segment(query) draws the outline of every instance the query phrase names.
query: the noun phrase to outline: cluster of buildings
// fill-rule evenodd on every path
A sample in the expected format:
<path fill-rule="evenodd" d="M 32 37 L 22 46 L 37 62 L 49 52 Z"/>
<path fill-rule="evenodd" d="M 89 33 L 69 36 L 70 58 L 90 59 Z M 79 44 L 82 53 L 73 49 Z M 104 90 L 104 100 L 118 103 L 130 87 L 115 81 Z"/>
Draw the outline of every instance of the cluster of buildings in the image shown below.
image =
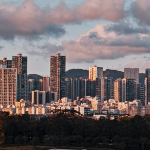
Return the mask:
<path fill-rule="evenodd" d="M 43 79 L 36 80 L 32 79 L 28 79 L 27 70 L 27 57 L 21 55 L 20 53 L 16 56 L 12 56 L 12 60 L 7 60 L 7 58 L 3 58 L 3 60 L 0 60 L 0 110 L 4 111 L 8 111 L 13 114 L 37 114 L 48 115 L 53 113 L 55 114 L 57 110 L 75 110 L 81 114 L 79 115 L 89 115 L 93 114 L 96 118 L 102 114 L 107 116 L 108 113 L 112 115 L 123 115 L 128 114 L 132 116 L 136 114 L 142 115 L 146 113 L 150 113 L 149 109 L 150 95 L 150 69 L 146 69 L 146 72 L 144 84 L 139 83 L 139 68 L 124 68 L 124 78 L 115 79 L 108 77 L 103 77 L 103 68 L 95 66 L 89 68 L 89 79 L 75 78 L 65 78 L 66 64 L 66 56 L 62 56 L 59 52 L 56 56 L 50 56 L 50 77 L 43 77 Z"/>

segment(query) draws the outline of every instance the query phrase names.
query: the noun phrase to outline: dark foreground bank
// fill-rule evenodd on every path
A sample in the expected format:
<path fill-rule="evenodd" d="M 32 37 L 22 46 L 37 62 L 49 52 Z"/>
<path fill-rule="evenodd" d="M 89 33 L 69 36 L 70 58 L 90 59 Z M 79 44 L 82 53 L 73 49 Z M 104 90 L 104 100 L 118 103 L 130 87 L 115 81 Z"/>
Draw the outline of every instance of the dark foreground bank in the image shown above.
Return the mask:
<path fill-rule="evenodd" d="M 150 149 L 150 115 L 145 115 L 144 117 L 138 116 L 131 118 L 125 117 L 127 118 L 120 118 L 117 120 L 105 120 L 104 118 L 100 118 L 100 120 L 95 120 L 88 118 L 83 117 L 69 116 L 60 114 L 56 116 L 41 118 L 41 120 L 36 120 L 28 115 L 16 116 L 9 116 L 9 113 L 0 112 L 0 142 L 1 146 L 13 145 L 15 146 L 30 145 L 33 147 L 41 146 L 45 146 L 63 148 L 79 147 L 88 148 L 96 148 L 101 149 L 101 148 L 129 150 L 132 149 L 138 150 L 141 149 Z"/>

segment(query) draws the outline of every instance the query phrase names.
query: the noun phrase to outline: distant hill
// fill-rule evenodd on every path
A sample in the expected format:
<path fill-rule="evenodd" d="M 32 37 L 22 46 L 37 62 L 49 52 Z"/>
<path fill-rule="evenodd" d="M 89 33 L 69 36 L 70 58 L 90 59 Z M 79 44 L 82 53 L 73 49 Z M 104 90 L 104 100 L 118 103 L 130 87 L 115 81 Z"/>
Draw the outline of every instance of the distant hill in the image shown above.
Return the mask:
<path fill-rule="evenodd" d="M 33 80 L 38 81 L 39 79 L 43 79 L 43 76 L 41 76 L 37 74 L 29 74 L 28 77 L 28 79 L 35 79 Z"/>
<path fill-rule="evenodd" d="M 82 77 L 84 79 L 88 79 L 88 73 L 89 71 L 88 70 L 78 69 L 71 69 L 67 71 L 66 72 L 66 78 L 78 78 Z"/>
<path fill-rule="evenodd" d="M 115 70 L 105 69 L 107 70 L 103 71 L 103 76 L 106 77 L 113 77 L 115 79 L 120 78 L 124 78 L 124 72 Z"/>
<path fill-rule="evenodd" d="M 71 69 L 67 71 L 66 72 L 66 78 L 70 78 L 68 77 L 73 78 L 78 78 L 82 77 L 84 79 L 88 79 L 88 78 L 89 71 L 88 70 L 78 69 Z M 119 78 L 123 78 L 124 77 L 124 73 L 120 71 L 107 69 L 107 70 L 104 71 L 103 74 L 105 77 L 113 77 L 114 79 Z"/>
<path fill-rule="evenodd" d="M 78 78 L 82 77 L 84 79 L 88 79 L 89 70 L 88 72 L 88 70 L 80 69 L 71 69 L 67 71 L 66 72 L 66 76 L 64 77 L 69 78 Z M 113 77 L 114 79 L 114 80 L 118 78 L 124 78 L 124 72 L 115 70 L 106 69 L 103 73 L 104 77 Z M 30 79 L 35 79 L 33 80 L 38 81 L 39 79 L 43 79 L 43 76 L 42 76 L 35 74 L 29 74 L 28 77 Z M 139 82 L 143 84 L 144 84 L 145 74 L 143 73 L 139 73 Z"/>
<path fill-rule="evenodd" d="M 84 79 L 88 79 L 88 75 L 89 71 L 88 70 L 78 69 L 71 69 L 67 71 L 66 72 L 66 78 L 78 78 L 82 77 Z M 124 72 L 115 70 L 106 69 L 103 73 L 104 77 L 113 77 L 114 79 L 114 80 L 118 78 L 124 78 Z M 143 84 L 144 84 L 145 74 L 143 73 L 139 73 L 139 82 Z"/>

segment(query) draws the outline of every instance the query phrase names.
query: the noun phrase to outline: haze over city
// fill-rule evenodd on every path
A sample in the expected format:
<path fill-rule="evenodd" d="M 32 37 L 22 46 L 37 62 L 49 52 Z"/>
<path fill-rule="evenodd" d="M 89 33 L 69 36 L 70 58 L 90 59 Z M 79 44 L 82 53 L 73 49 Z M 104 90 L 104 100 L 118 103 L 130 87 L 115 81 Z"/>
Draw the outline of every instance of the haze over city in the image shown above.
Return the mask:
<path fill-rule="evenodd" d="M 123 71 L 123 69 L 127 67 L 138 68 L 140 72 L 145 72 L 145 69 L 149 67 L 150 63 L 150 48 L 149 39 L 150 27 L 149 29 L 150 21 L 149 15 L 150 13 L 150 0 L 70 0 L 48 0 L 44 1 L 38 0 L 0 0 L 0 53 L 1 51 L 0 59 L 7 56 L 7 59 L 11 59 L 12 55 L 20 53 L 28 57 L 28 74 L 34 73 L 45 76 L 49 76 L 49 72 L 50 56 L 54 55 L 59 52 L 63 55 L 65 55 L 67 60 L 66 69 L 78 68 L 87 69 L 91 66 L 95 65 L 103 67 L 104 70 L 108 68 Z"/>

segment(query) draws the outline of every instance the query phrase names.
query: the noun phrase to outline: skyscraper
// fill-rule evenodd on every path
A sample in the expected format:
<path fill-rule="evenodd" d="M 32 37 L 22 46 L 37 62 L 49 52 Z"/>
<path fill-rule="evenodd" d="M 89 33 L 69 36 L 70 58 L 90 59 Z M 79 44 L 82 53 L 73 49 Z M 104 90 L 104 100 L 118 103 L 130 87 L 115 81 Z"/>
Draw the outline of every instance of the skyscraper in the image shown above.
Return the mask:
<path fill-rule="evenodd" d="M 65 97 L 67 97 L 67 98 L 72 100 L 73 101 L 77 99 L 78 95 L 77 96 L 78 90 L 78 79 L 76 78 L 66 78 L 65 81 L 65 89 L 66 89 L 65 93 Z"/>
<path fill-rule="evenodd" d="M 5 107 L 7 107 L 9 105 L 15 105 L 15 103 L 17 99 L 17 69 L 15 68 L 6 68 L 6 65 L 2 65 L 1 63 L 0 68 L 0 104 L 1 104 Z"/>
<path fill-rule="evenodd" d="M 114 83 L 114 99 L 116 100 L 120 100 L 118 101 L 122 102 L 126 101 L 126 79 L 125 78 L 123 79 L 118 78 L 120 79 L 116 79 Z"/>
<path fill-rule="evenodd" d="M 48 77 L 43 77 L 43 91 L 47 91 L 46 92 L 50 91 L 50 78 Z"/>
<path fill-rule="evenodd" d="M 7 60 L 7 58 L 3 58 L 3 60 L 0 60 L 0 64 L 6 65 L 6 68 L 16 68 L 17 70 L 17 101 L 19 101 L 21 99 L 28 100 L 28 89 L 27 82 L 28 84 L 27 69 L 27 57 L 22 56 L 22 54 L 18 54 L 17 56 L 12 56 L 12 60 Z"/>
<path fill-rule="evenodd" d="M 145 80 L 145 105 L 149 104 L 147 103 L 150 102 L 150 68 L 147 68 L 145 72 L 146 75 Z"/>
<path fill-rule="evenodd" d="M 137 96 L 136 93 L 136 80 L 134 79 L 126 79 L 126 101 L 131 101 L 135 100 Z"/>
<path fill-rule="evenodd" d="M 124 68 L 124 78 L 129 79 L 135 79 L 136 80 L 136 84 L 139 84 L 139 68 Z"/>
<path fill-rule="evenodd" d="M 94 65 L 93 67 L 89 67 L 89 79 L 92 81 L 96 81 L 96 78 L 102 78 L 103 76 L 103 68 L 102 67 L 98 67 Z"/>
<path fill-rule="evenodd" d="M 0 60 L 0 64 L 5 65 L 6 65 L 6 68 L 12 68 L 12 60 L 7 60 L 7 58 L 3 58 L 3 60 Z"/>
<path fill-rule="evenodd" d="M 66 56 L 61 56 L 61 54 L 59 53 L 57 53 L 56 56 L 51 56 L 50 59 L 50 90 L 53 92 L 57 92 L 57 100 L 62 99 L 60 98 L 65 97 L 65 77 L 66 61 Z"/>
<path fill-rule="evenodd" d="M 23 55 L 19 53 L 18 56 L 12 56 L 12 68 L 17 68 L 17 74 L 27 74 L 27 57 L 25 56 L 21 56 Z"/>
<path fill-rule="evenodd" d="M 17 75 L 18 73 L 17 78 L 17 101 L 19 101 L 21 99 L 28 100 L 28 84 L 27 69 L 27 57 L 25 56 L 21 56 L 23 55 L 19 53 L 17 56 L 12 56 L 12 68 L 17 68 Z"/>
<path fill-rule="evenodd" d="M 102 102 L 105 100 L 113 99 L 113 79 L 111 78 L 103 77 L 101 78 L 97 78 L 96 81 L 96 95 L 101 101 Z"/>

